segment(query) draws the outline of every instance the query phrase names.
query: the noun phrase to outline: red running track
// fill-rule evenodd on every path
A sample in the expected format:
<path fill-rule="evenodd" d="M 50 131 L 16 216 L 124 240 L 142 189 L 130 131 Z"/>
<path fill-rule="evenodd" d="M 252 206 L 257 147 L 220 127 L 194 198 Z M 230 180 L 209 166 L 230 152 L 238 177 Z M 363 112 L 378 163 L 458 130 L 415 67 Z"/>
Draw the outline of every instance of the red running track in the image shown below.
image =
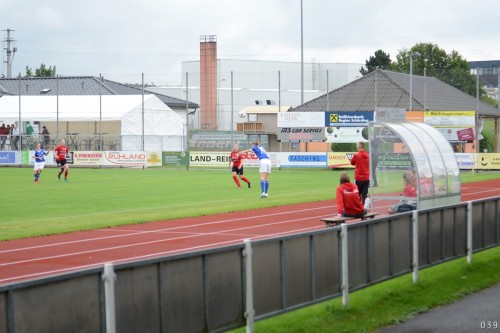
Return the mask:
<path fill-rule="evenodd" d="M 310 231 L 325 228 L 320 218 L 332 216 L 336 213 L 336 205 L 334 200 L 302 204 L 215 215 L 158 222 L 50 236 L 31 238 L 0 242 L 0 285 L 99 266 L 109 262 L 118 263 L 174 254 L 241 243 L 245 238 L 254 240 Z M 500 195 L 500 180 L 462 184 L 462 201 L 468 201 Z M 387 211 L 388 205 L 375 207 L 378 213 L 383 214 Z"/>

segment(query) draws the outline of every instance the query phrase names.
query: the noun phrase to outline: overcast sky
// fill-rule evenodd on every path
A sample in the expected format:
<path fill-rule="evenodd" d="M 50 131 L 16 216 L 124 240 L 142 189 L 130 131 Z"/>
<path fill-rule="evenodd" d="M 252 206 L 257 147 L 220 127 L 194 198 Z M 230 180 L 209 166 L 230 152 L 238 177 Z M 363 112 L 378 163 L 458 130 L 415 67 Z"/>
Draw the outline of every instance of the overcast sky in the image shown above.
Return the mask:
<path fill-rule="evenodd" d="M 56 67 L 59 75 L 77 75 L 132 76 L 163 74 L 175 81 L 181 79 L 181 61 L 199 60 L 199 41 L 201 35 L 217 35 L 219 59 L 275 60 L 300 62 L 300 0 L 84 0 L 0 0 L 0 30 L 13 29 L 12 36 L 16 50 L 13 62 L 13 76 L 25 72 L 26 65 L 34 69 L 42 63 Z M 500 59 L 500 0 L 317 0 L 303 0 L 304 60 L 309 63 L 313 58 L 320 62 L 347 63 L 364 63 L 378 48 L 388 52 L 393 60 L 398 51 L 421 42 L 431 42 L 448 51 L 456 50 L 469 61 Z M 2 74 L 7 74 L 5 62 L 2 66 Z M 2 30 L 2 40 L 6 39 L 6 32 Z M 5 49 L 1 60 L 6 61 Z"/>

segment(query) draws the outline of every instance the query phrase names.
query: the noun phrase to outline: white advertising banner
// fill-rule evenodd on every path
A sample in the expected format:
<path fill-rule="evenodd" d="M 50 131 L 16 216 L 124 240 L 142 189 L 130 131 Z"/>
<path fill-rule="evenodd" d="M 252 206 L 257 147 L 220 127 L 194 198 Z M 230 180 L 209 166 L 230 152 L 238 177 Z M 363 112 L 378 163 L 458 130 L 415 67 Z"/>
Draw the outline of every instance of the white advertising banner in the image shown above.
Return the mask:
<path fill-rule="evenodd" d="M 473 169 L 474 163 L 474 153 L 455 153 L 455 155 L 459 169 L 469 169 L 469 170 Z"/>
<path fill-rule="evenodd" d="M 279 112 L 277 119 L 277 127 L 293 128 L 297 127 L 302 128 L 321 128 L 325 126 L 325 112 Z"/>
<path fill-rule="evenodd" d="M 162 166 L 162 152 L 160 151 L 147 151 L 146 154 L 146 165 L 149 167 Z"/>
<path fill-rule="evenodd" d="M 368 127 L 327 127 L 325 131 L 326 142 L 333 143 L 352 143 L 361 141 L 366 142 L 368 141 Z"/>
<path fill-rule="evenodd" d="M 125 151 L 127 152 L 119 151 L 105 151 L 104 153 L 102 165 L 109 166 L 126 166 L 124 167 L 131 166 L 129 167 L 145 166 L 146 162 L 146 153 L 143 151 Z"/>
<path fill-rule="evenodd" d="M 102 165 L 103 160 L 104 152 L 98 151 L 77 151 L 73 153 L 73 157 L 74 165 L 99 166 Z"/>

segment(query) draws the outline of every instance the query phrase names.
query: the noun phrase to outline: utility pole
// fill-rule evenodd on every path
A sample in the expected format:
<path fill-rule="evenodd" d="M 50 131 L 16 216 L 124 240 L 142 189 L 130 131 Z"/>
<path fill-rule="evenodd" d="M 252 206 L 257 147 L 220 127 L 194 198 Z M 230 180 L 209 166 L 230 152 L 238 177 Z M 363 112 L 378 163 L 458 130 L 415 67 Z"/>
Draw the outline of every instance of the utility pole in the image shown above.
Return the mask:
<path fill-rule="evenodd" d="M 12 39 L 10 33 L 14 31 L 15 30 L 8 29 L 7 30 L 3 30 L 7 32 L 7 36 L 5 40 L 7 44 L 6 50 L 7 60 L 6 59 L 7 67 L 7 78 L 11 78 L 12 76 L 12 62 L 14 54 L 17 50 L 15 47 L 11 50 L 11 43 L 15 41 Z"/>

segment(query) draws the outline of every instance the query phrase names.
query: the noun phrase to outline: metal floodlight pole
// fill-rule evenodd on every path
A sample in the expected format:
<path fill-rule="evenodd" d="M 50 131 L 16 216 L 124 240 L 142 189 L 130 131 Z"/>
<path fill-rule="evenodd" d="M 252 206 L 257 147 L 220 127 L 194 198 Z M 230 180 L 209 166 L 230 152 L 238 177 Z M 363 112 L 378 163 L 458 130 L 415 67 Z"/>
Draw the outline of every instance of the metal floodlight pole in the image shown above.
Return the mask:
<path fill-rule="evenodd" d="M 410 50 L 410 79 L 409 98 L 409 111 L 412 111 L 413 107 L 413 95 L 412 97 L 413 91 L 413 57 L 418 57 L 421 55 L 417 52 L 412 53 Z"/>
<path fill-rule="evenodd" d="M 102 151 L 102 146 L 103 148 L 102 142 L 103 138 L 102 137 L 102 74 L 99 74 L 99 112 L 100 116 L 99 121 L 99 145 L 98 149 Z"/>
<path fill-rule="evenodd" d="M 233 71 L 231 71 L 231 119 L 231 133 L 230 131 L 231 145 L 235 144 L 234 143 L 233 135 L 234 121 L 234 110 L 233 89 Z"/>
<path fill-rule="evenodd" d="M 329 96 L 329 70 L 326 70 L 326 91 L 327 107 L 327 112 L 330 111 Z"/>
<path fill-rule="evenodd" d="M 300 3 L 300 12 L 301 32 L 301 104 L 304 104 L 304 56 L 303 37 L 303 1 L 301 0 Z"/>
<path fill-rule="evenodd" d="M 145 149 L 145 135 L 144 114 L 144 73 L 142 73 L 142 87 L 141 91 L 142 95 L 142 151 L 146 150 Z"/>
<path fill-rule="evenodd" d="M 59 142 L 59 90 L 58 81 L 59 75 L 56 75 L 56 118 L 56 143 Z"/>
<path fill-rule="evenodd" d="M 189 130 L 188 126 L 189 106 L 189 91 L 188 76 L 188 72 L 186 72 L 186 132 L 185 145 L 184 150 L 185 152 L 189 150 L 188 144 L 189 136 L 188 130 Z"/>
<path fill-rule="evenodd" d="M 19 95 L 19 107 L 18 111 L 19 113 L 18 118 L 19 116 L 19 122 L 17 128 L 18 132 L 18 136 L 20 137 L 21 131 L 20 132 L 21 122 L 21 76 L 19 75 Z M 19 150 L 19 146 L 21 146 L 22 142 L 19 144 L 16 142 L 18 150 Z M 12 142 L 11 145 L 12 147 Z"/>

